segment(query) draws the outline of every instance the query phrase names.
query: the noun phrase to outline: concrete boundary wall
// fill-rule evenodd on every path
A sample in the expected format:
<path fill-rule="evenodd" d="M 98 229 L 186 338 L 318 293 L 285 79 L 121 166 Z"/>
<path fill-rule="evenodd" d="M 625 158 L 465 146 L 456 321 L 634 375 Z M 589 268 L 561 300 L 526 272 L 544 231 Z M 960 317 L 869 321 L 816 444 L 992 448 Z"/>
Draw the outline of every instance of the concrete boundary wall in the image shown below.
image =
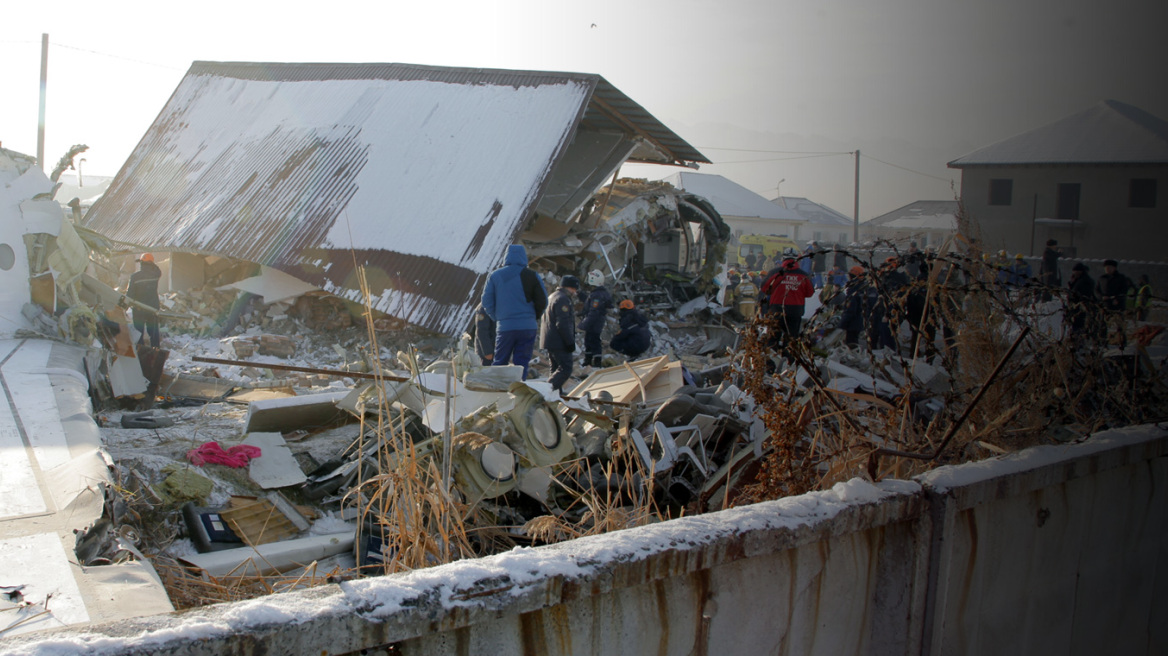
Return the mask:
<path fill-rule="evenodd" d="M 1035 448 L 989 461 L 941 468 L 911 481 L 888 481 L 873 485 L 857 479 L 820 492 L 533 549 L 524 549 L 401 575 L 379 577 L 196 610 L 0 639 L 0 654 L 346 654 L 369 648 L 370 653 L 433 654 L 762 654 L 1167 653 L 1168 563 L 1168 429 L 1156 425 L 1107 431 L 1077 445 Z"/>

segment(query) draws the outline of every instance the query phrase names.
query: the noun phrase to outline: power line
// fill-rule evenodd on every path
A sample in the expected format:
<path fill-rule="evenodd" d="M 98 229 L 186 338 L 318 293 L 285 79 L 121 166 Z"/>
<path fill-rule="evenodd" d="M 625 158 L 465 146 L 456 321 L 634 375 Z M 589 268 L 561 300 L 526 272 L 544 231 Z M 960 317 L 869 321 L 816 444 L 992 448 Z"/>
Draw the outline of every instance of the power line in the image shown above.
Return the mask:
<path fill-rule="evenodd" d="M 85 53 L 93 54 L 106 57 L 147 65 L 154 66 L 171 70 L 183 71 L 184 69 L 162 64 L 117 55 L 76 47 L 58 43 L 54 43 L 50 41 L 50 45 Z"/>
<path fill-rule="evenodd" d="M 705 146 L 697 146 L 697 148 L 707 150 L 720 150 L 738 152 L 749 152 L 775 154 L 790 154 L 813 155 L 833 155 L 852 154 L 853 151 L 796 151 L 774 150 L 745 149 Z"/>
<path fill-rule="evenodd" d="M 181 71 L 185 69 L 158 63 L 87 49 L 68 45 L 57 42 L 50 41 L 50 46 L 77 51 L 130 62 L 173 70 Z M 41 40 L 0 40 L 0 45 L 14 44 L 17 45 L 39 45 Z"/>
<path fill-rule="evenodd" d="M 784 161 L 815 158 L 827 157 L 843 155 L 849 155 L 852 153 L 823 153 L 825 154 L 804 155 L 802 156 L 768 159 L 744 160 L 727 162 L 723 161 L 717 161 L 713 163 L 717 165 L 730 164 L 756 163 L 760 163 Z"/>
<path fill-rule="evenodd" d="M 948 178 L 944 178 L 911 169 L 901 166 L 861 153 L 862 157 L 899 169 L 937 180 L 953 184 L 953 180 Z"/>

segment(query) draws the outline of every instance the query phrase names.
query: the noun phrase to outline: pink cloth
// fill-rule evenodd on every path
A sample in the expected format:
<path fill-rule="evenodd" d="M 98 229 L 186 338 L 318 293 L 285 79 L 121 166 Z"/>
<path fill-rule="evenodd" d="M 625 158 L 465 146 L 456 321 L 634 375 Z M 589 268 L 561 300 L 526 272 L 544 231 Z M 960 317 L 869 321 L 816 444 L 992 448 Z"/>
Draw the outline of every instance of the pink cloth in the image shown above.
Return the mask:
<path fill-rule="evenodd" d="M 260 457 L 262 452 L 260 448 L 248 445 L 236 445 L 225 450 L 216 442 L 208 442 L 188 452 L 187 457 L 195 466 L 202 466 L 207 463 L 219 464 L 235 468 L 240 468 L 248 465 L 250 459 Z"/>

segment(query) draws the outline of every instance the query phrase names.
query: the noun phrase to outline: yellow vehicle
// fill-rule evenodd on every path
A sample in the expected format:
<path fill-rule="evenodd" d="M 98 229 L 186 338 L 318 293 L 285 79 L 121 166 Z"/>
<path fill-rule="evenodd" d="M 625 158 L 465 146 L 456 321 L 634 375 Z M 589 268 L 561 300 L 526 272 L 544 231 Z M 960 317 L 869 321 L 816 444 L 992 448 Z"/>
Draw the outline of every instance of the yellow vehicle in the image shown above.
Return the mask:
<path fill-rule="evenodd" d="M 789 248 L 798 253 L 800 249 L 794 240 L 786 237 L 771 235 L 760 235 L 753 234 L 740 236 L 737 243 L 739 243 L 737 257 L 730 263 L 741 268 L 747 265 L 746 257 L 750 254 L 754 254 L 755 258 L 754 269 L 765 271 L 772 267 L 773 259 L 776 253 L 781 253 Z"/>

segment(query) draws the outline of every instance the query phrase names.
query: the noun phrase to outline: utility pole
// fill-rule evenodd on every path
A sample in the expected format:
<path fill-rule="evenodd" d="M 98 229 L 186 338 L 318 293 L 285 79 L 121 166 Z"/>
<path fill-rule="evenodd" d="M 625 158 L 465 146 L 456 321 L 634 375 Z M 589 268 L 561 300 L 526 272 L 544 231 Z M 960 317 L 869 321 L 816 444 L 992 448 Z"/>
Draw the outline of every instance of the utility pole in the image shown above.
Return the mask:
<path fill-rule="evenodd" d="M 859 242 L 859 202 L 860 185 L 859 181 L 860 169 L 860 150 L 858 149 L 854 152 L 855 158 L 855 178 L 854 201 L 854 220 L 853 241 L 858 244 Z"/>
<path fill-rule="evenodd" d="M 49 37 L 47 33 L 42 33 L 40 81 L 40 96 L 37 147 L 37 163 L 43 171 L 45 167 L 44 151 L 45 141 L 46 107 L 47 67 Z"/>

